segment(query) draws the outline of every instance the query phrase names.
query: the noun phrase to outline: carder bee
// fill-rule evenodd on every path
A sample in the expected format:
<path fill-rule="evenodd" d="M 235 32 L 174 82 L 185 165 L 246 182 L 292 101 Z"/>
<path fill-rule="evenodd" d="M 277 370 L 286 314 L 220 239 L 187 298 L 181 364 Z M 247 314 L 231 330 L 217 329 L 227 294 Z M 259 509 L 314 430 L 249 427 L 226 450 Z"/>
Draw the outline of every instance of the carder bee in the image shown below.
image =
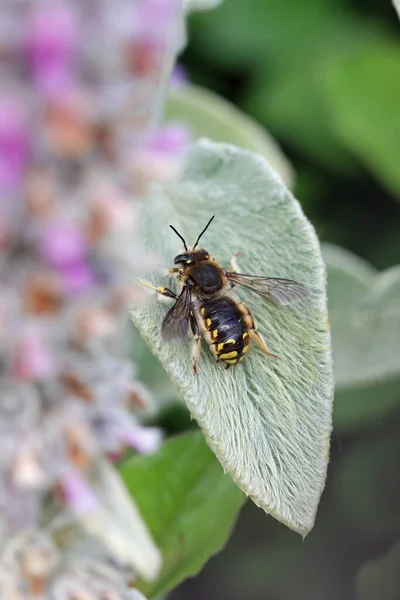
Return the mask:
<path fill-rule="evenodd" d="M 201 337 L 205 339 L 217 361 L 223 362 L 227 368 L 237 365 L 242 361 L 249 349 L 251 340 L 255 339 L 265 354 L 274 358 L 278 358 L 268 350 L 264 341 L 257 331 L 253 317 L 247 305 L 238 298 L 231 288 L 240 285 L 257 293 L 263 298 L 276 305 L 287 305 L 295 303 L 308 295 L 307 289 L 301 284 L 289 279 L 265 277 L 238 273 L 233 259 L 231 260 L 232 270 L 226 270 L 203 248 L 197 248 L 199 241 L 214 219 L 214 215 L 200 234 L 192 248 L 188 248 L 182 235 L 170 224 L 171 228 L 183 242 L 185 251 L 177 255 L 174 260 L 175 267 L 168 270 L 183 285 L 179 295 L 166 287 L 155 287 L 142 281 L 142 283 L 162 295 L 175 300 L 174 305 L 166 314 L 162 324 L 162 336 L 165 342 L 186 339 L 192 333 L 196 343 L 196 348 L 193 366 L 195 375 L 200 353 Z"/>

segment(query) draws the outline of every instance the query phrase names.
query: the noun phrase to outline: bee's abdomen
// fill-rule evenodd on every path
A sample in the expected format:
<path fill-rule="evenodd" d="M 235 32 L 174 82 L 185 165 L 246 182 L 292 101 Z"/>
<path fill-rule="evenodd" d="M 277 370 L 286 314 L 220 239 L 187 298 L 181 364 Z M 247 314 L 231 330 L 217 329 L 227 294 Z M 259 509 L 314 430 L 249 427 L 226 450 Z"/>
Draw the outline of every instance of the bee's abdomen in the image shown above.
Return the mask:
<path fill-rule="evenodd" d="M 214 300 L 203 302 L 200 308 L 200 314 L 204 322 L 205 327 L 209 333 L 207 337 L 212 350 L 219 360 L 224 362 L 229 366 L 237 363 L 242 360 L 248 349 L 250 339 L 249 332 L 249 324 L 246 320 L 246 311 L 232 299 L 228 297 L 224 297 Z"/>

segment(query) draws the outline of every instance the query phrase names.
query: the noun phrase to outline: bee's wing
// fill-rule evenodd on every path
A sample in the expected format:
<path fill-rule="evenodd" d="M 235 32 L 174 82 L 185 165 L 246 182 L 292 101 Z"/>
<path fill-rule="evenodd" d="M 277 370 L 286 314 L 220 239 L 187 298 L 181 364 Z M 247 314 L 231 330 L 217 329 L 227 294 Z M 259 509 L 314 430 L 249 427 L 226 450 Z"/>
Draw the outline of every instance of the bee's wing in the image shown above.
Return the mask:
<path fill-rule="evenodd" d="M 191 309 L 191 287 L 185 285 L 179 297 L 173 306 L 166 314 L 162 324 L 162 336 L 165 341 L 168 341 L 180 339 L 185 339 L 189 333 L 189 329 Z"/>
<path fill-rule="evenodd" d="M 265 299 L 275 304 L 282 305 L 288 305 L 299 301 L 308 295 L 308 291 L 303 285 L 288 279 L 278 278 L 262 277 L 231 272 L 227 272 L 227 276 L 230 281 L 235 284 L 241 285 L 255 292 Z"/>

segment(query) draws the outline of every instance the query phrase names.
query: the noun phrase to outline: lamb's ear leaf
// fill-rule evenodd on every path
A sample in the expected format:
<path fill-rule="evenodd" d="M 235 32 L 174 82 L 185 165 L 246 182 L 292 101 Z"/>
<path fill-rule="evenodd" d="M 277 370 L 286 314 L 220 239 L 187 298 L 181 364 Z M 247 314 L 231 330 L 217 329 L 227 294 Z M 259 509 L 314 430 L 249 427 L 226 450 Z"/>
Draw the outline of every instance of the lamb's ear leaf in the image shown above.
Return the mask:
<path fill-rule="evenodd" d="M 188 13 L 196 11 L 207 11 L 212 9 L 216 7 L 220 4 L 222 0 L 183 0 L 183 5 L 182 3 L 184 13 Z"/>
<path fill-rule="evenodd" d="M 341 248 L 330 245 L 323 245 L 323 255 L 327 265 L 328 281 L 329 313 L 332 332 L 336 388 L 345 388 L 376 384 L 398 378 L 400 374 L 400 362 L 398 351 L 400 336 L 400 266 L 395 266 L 381 273 L 377 272 L 367 263 L 353 254 Z"/>
<path fill-rule="evenodd" d="M 198 138 L 207 137 L 216 142 L 223 142 L 233 144 L 258 153 L 265 157 L 289 187 L 293 184 L 294 174 L 292 166 L 272 136 L 261 126 L 257 122 L 223 98 L 210 91 L 194 85 L 188 84 L 171 89 L 165 109 L 165 118 L 173 120 L 180 120 L 188 125 L 193 135 Z"/>
<path fill-rule="evenodd" d="M 159 295 L 132 310 L 133 321 L 180 391 L 192 414 L 198 421 L 212 450 L 240 488 L 264 510 L 305 536 L 313 525 L 320 496 L 324 486 L 329 452 L 333 384 L 330 337 L 327 315 L 324 266 L 315 232 L 303 214 L 298 203 L 263 157 L 228 145 L 202 140 L 190 151 L 180 180 L 171 192 L 154 191 L 148 201 L 142 227 L 149 248 L 170 263 L 181 246 L 177 237 L 167 226 L 171 223 L 183 234 L 190 246 L 213 213 L 215 218 L 200 243 L 225 266 L 234 253 L 240 251 L 240 272 L 294 279 L 309 288 L 309 297 L 292 307 L 276 308 L 253 293 L 239 289 L 239 294 L 251 307 L 260 333 L 264 336 L 270 351 L 278 355 L 277 361 L 263 354 L 253 346 L 239 368 L 226 370 L 214 360 L 207 345 L 203 344 L 197 376 L 193 376 L 193 347 L 190 342 L 165 344 L 161 336 L 161 323 L 167 309 L 165 304 L 158 301 Z M 174 281 L 154 274 L 148 277 L 154 285 L 177 285 Z"/>

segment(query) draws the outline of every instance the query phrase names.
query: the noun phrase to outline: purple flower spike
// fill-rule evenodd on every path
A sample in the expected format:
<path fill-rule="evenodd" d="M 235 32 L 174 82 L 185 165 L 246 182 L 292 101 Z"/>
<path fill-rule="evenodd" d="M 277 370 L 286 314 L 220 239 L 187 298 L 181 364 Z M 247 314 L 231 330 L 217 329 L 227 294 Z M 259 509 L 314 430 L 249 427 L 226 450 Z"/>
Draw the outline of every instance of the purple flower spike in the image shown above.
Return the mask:
<path fill-rule="evenodd" d="M 17 347 L 15 360 L 11 363 L 11 371 L 14 377 L 25 380 L 32 380 L 46 379 L 54 374 L 55 367 L 53 359 L 46 345 L 40 332 L 32 330 L 27 332 L 24 338 Z"/>
<path fill-rule="evenodd" d="M 136 25 L 141 37 L 145 37 L 148 39 L 163 38 L 168 28 L 174 21 L 180 10 L 180 0 L 147 0 L 144 2 L 140 2 L 138 6 L 137 21 Z"/>
<path fill-rule="evenodd" d="M 127 304 L 139 295 L 131 282 L 156 264 L 156 258 L 143 247 L 139 234 L 143 196 L 152 182 L 170 182 L 177 174 L 190 137 L 182 126 L 172 124 L 160 131 L 150 130 L 159 115 L 172 63 L 184 40 L 184 14 L 179 0 L 7 0 L 0 5 L 0 359 L 4 370 L 0 374 L 0 597 L 37 598 L 133 598 L 129 585 L 133 575 L 154 580 L 160 567 L 160 556 L 140 517 L 119 484 L 109 460 L 131 448 L 143 453 L 155 452 L 163 439 L 159 429 L 142 427 L 130 410 L 151 404 L 151 394 L 135 380 L 134 368 L 120 329 L 127 314 Z M 75 523 L 80 537 L 68 535 Z"/>
<path fill-rule="evenodd" d="M 159 154 L 166 154 L 172 156 L 178 155 L 186 150 L 190 142 L 190 136 L 187 127 L 178 123 L 165 126 L 163 128 L 156 131 L 149 137 L 147 146 L 149 151 Z"/>
<path fill-rule="evenodd" d="M 79 514 L 91 511 L 97 506 L 98 502 L 96 495 L 88 484 L 85 478 L 77 471 L 70 469 L 62 478 L 61 483 L 61 487 L 64 501 L 71 510 Z"/>
<path fill-rule="evenodd" d="M 182 65 L 177 64 L 173 70 L 171 77 L 171 82 L 172 86 L 176 87 L 180 87 L 188 83 L 189 82 L 189 78 L 187 73 L 185 69 Z"/>
<path fill-rule="evenodd" d="M 125 433 L 124 437 L 125 439 L 125 443 L 141 454 L 151 454 L 158 450 L 161 444 L 163 437 L 161 430 L 155 427 L 145 427 L 136 425 L 132 425 Z"/>
<path fill-rule="evenodd" d="M 94 272 L 90 265 L 84 260 L 61 267 L 61 275 L 64 286 L 64 290 L 67 295 L 72 296 L 86 292 L 93 288 L 96 283 L 96 277 Z"/>
<path fill-rule="evenodd" d="M 35 81 L 41 91 L 50 96 L 59 95 L 69 88 L 73 80 L 74 62 L 78 39 L 77 30 L 77 19 L 70 6 L 63 5 L 53 6 L 49 3 L 45 4 L 33 13 L 26 32 L 26 47 L 27 57 L 31 67 Z"/>
<path fill-rule="evenodd" d="M 87 251 L 86 242 L 83 232 L 72 224 L 65 222 L 60 222 L 49 225 L 42 235 L 39 245 L 39 251 L 42 259 L 48 264 L 58 268 L 65 267 L 82 261 Z"/>
<path fill-rule="evenodd" d="M 24 112 L 22 107 L 15 98 L 0 98 L 0 189 L 4 191 L 16 188 L 22 181 L 28 156 L 29 146 Z"/>

